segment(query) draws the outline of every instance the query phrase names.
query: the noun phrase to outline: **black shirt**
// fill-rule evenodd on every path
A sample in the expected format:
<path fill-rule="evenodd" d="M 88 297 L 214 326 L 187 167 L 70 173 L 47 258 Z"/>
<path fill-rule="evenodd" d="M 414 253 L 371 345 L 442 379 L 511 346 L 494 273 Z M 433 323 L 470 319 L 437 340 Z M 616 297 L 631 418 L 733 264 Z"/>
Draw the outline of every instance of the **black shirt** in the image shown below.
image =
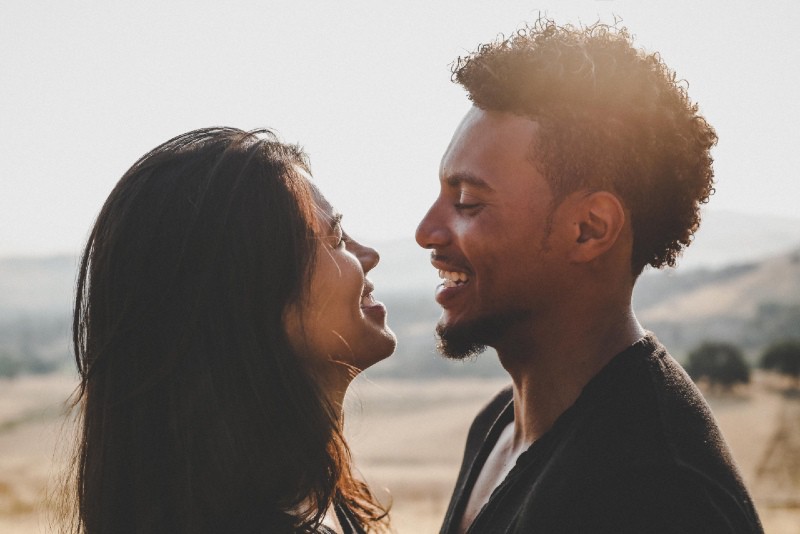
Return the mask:
<path fill-rule="evenodd" d="M 366 534 L 364 530 L 352 516 L 347 509 L 336 503 L 335 508 L 335 513 L 342 529 L 341 534 Z M 318 534 L 338 534 L 334 531 L 322 524 L 318 530 Z"/>
<path fill-rule="evenodd" d="M 519 456 L 515 466 L 494 492 L 469 529 L 469 533 L 653 533 L 763 533 L 754 507 L 707 405 L 692 381 L 651 334 L 616 356 L 585 388 L 575 403 L 561 415 L 550 430 Z M 468 436 L 463 462 L 441 533 L 456 533 L 466 504 L 482 466 L 502 431 L 513 419 L 512 392 L 507 387 L 475 418 Z"/>

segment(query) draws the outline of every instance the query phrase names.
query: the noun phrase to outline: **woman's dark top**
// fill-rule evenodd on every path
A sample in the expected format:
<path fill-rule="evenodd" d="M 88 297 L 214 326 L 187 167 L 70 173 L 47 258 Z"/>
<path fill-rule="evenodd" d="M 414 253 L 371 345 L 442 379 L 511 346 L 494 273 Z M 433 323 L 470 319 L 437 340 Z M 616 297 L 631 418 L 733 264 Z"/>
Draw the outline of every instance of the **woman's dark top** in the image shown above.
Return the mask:
<path fill-rule="evenodd" d="M 352 516 L 347 509 L 337 504 L 335 507 L 335 512 L 342 529 L 341 533 L 337 533 L 324 525 L 320 527 L 319 534 L 366 534 L 366 532 Z"/>

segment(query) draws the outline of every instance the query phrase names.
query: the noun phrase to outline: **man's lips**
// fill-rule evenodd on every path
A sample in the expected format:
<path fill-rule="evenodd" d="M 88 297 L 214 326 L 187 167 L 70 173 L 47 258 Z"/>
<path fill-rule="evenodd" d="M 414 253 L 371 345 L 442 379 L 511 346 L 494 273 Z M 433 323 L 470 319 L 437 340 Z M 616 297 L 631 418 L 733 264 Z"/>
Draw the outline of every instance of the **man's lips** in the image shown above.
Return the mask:
<path fill-rule="evenodd" d="M 452 287 L 469 283 L 472 274 L 465 268 L 447 261 L 441 256 L 432 254 L 431 259 L 431 263 L 437 270 L 440 279 L 444 280 L 442 286 L 447 287 Z"/>
<path fill-rule="evenodd" d="M 461 294 L 470 283 L 472 275 L 467 269 L 445 261 L 432 255 L 431 263 L 438 271 L 439 277 L 444 281 L 436 287 L 435 299 L 442 307 L 447 308 L 458 295 Z"/>
<path fill-rule="evenodd" d="M 469 282 L 469 275 L 462 271 L 451 271 L 439 269 L 438 273 L 439 277 L 444 280 L 443 285 L 446 287 L 454 287 Z"/>

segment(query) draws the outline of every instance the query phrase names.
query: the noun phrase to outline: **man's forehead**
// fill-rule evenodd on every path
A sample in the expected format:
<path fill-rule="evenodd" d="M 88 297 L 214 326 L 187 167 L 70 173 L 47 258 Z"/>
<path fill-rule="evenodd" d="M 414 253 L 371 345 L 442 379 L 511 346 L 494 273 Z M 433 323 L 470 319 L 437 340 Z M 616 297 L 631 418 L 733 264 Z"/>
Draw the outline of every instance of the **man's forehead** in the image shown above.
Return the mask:
<path fill-rule="evenodd" d="M 460 136 L 472 139 L 507 139 L 518 138 L 527 142 L 538 130 L 538 122 L 528 117 L 504 111 L 486 110 L 474 106 L 465 114 L 454 135 L 454 139 Z"/>
<path fill-rule="evenodd" d="M 476 186 L 490 185 L 489 175 L 497 173 L 504 174 L 512 167 L 531 166 L 531 146 L 538 129 L 538 123 L 531 119 L 510 113 L 487 110 L 473 107 L 465 116 L 457 128 L 450 143 L 441 160 L 439 172 L 441 181 L 449 185 L 468 184 Z"/>

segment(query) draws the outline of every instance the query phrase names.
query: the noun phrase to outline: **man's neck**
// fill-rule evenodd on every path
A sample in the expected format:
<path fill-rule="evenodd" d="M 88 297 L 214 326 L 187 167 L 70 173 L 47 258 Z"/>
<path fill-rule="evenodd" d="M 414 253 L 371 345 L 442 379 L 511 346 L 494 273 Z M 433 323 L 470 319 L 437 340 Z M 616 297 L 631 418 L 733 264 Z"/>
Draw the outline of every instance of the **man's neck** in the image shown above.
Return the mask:
<path fill-rule="evenodd" d="M 498 344 L 497 351 L 501 361 L 513 380 L 514 403 L 514 449 L 522 451 L 548 431 L 561 414 L 575 402 L 586 384 L 618 354 L 644 336 L 644 332 L 628 305 L 621 313 L 598 314 L 596 310 L 581 317 L 557 318 L 550 324 L 540 324 L 534 329 L 514 339 Z"/>

